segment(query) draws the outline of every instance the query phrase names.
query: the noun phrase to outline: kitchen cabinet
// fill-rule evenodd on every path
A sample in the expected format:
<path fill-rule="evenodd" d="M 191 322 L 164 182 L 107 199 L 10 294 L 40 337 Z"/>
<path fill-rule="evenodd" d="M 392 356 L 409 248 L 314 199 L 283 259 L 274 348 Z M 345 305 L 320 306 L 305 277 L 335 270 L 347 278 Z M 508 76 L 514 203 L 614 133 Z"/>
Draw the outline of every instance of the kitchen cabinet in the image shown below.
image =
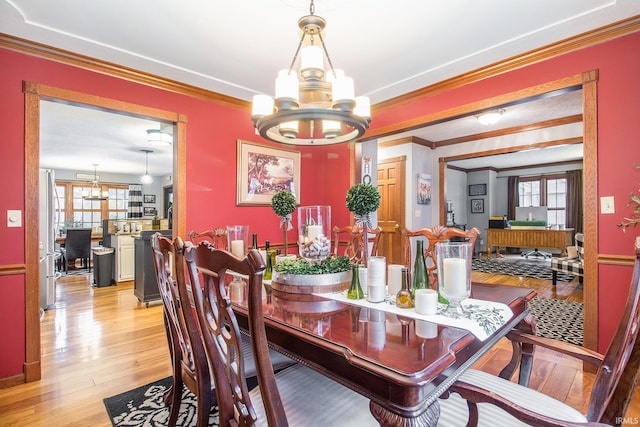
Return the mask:
<path fill-rule="evenodd" d="M 135 256 L 134 239 L 132 235 L 113 235 L 111 239 L 111 243 L 115 250 L 115 278 L 116 282 L 133 280 L 135 273 Z"/>
<path fill-rule="evenodd" d="M 142 231 L 139 236 L 135 236 L 135 271 L 134 294 L 140 302 L 144 302 L 148 308 L 150 301 L 159 300 L 161 299 L 157 281 L 153 256 L 153 250 L 151 246 L 151 236 L 157 232 L 170 239 L 172 236 L 172 230 L 158 230 Z"/>

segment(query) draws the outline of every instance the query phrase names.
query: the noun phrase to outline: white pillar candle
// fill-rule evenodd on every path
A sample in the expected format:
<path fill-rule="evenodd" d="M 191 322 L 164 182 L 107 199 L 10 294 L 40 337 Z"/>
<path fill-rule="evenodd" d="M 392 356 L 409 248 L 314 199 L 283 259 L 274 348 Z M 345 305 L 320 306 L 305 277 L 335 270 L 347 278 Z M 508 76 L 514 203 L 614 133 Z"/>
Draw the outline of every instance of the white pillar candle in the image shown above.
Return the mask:
<path fill-rule="evenodd" d="M 322 226 L 320 225 L 308 225 L 306 231 L 307 229 L 307 237 L 309 241 L 312 241 L 321 235 L 322 235 Z"/>
<path fill-rule="evenodd" d="M 416 313 L 423 315 L 435 315 L 437 312 L 437 303 L 438 297 L 436 291 L 432 289 L 415 289 L 415 309 Z"/>
<path fill-rule="evenodd" d="M 231 251 L 233 255 L 239 258 L 244 258 L 245 253 L 244 246 L 244 241 L 242 240 L 235 240 L 231 241 Z"/>
<path fill-rule="evenodd" d="M 242 302 L 244 298 L 244 285 L 245 287 L 244 281 L 236 277 L 230 284 L 230 298 L 232 302 Z"/>
<path fill-rule="evenodd" d="M 392 264 L 388 266 L 388 294 L 391 296 L 395 296 L 401 288 L 402 284 L 402 270 L 403 266 L 398 264 Z"/>
<path fill-rule="evenodd" d="M 447 258 L 443 260 L 443 274 L 445 294 L 446 297 L 459 298 L 467 298 L 467 282 L 466 284 L 467 275 L 466 268 L 467 264 L 465 259 L 459 258 Z"/>
<path fill-rule="evenodd" d="M 371 302 L 383 302 L 386 296 L 386 258 L 379 256 L 369 258 L 367 273 L 367 290 L 368 288 L 367 296 L 367 300 Z"/>

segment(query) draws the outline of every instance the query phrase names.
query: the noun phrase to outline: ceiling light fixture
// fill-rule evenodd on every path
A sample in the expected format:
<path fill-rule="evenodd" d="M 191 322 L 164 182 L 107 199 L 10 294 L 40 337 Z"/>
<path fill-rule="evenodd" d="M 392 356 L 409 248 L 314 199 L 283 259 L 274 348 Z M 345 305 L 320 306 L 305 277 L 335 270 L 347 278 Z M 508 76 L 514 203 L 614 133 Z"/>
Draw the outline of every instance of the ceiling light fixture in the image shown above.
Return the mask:
<path fill-rule="evenodd" d="M 97 169 L 98 164 L 93 164 L 94 168 L 94 171 L 92 183 L 90 190 L 88 192 L 84 191 L 83 194 L 83 199 L 90 201 L 98 201 L 107 200 L 109 195 L 108 191 L 102 191 L 100 187 L 98 182 Z"/>
<path fill-rule="evenodd" d="M 149 175 L 148 170 L 148 154 L 153 152 L 153 150 L 142 149 L 144 150 L 139 150 L 145 153 L 145 161 L 146 165 L 145 170 L 145 174 L 140 178 L 140 182 L 143 184 L 150 184 L 154 181 L 151 175 Z"/>
<path fill-rule="evenodd" d="M 498 110 L 494 110 L 479 114 L 476 117 L 479 123 L 483 125 L 489 125 L 496 124 L 501 118 L 505 111 L 503 108 Z"/>
<path fill-rule="evenodd" d="M 171 145 L 173 142 L 173 136 L 170 134 L 157 129 L 149 129 L 145 132 L 147 132 L 147 142 L 152 145 L 162 146 Z"/>
<path fill-rule="evenodd" d="M 280 71 L 276 80 L 275 99 L 267 95 L 257 95 L 253 96 L 252 118 L 256 131 L 264 138 L 276 142 L 294 145 L 321 145 L 334 144 L 353 140 L 363 135 L 371 122 L 370 102 L 368 97 L 355 97 L 353 79 L 345 76 L 344 71 L 334 68 L 321 33 L 327 22 L 321 17 L 314 15 L 314 1 L 310 1 L 310 14 L 299 19 L 298 24 L 303 33 L 289 68 Z M 300 53 L 300 81 L 293 68 Z M 329 67 L 325 74 L 323 57 L 326 57 Z M 320 43 L 316 45 L 316 36 Z M 308 42 L 305 46 L 305 38 Z"/>

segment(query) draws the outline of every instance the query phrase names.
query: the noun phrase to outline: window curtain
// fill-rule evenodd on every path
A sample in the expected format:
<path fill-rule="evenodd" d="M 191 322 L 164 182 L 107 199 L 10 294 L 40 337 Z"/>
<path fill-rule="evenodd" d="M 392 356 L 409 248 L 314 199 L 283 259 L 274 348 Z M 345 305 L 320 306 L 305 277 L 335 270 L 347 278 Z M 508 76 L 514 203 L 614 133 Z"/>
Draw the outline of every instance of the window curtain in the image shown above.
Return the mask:
<path fill-rule="evenodd" d="M 516 220 L 516 206 L 518 205 L 519 201 L 518 187 L 519 187 L 519 176 L 508 176 L 508 205 L 507 218 L 510 220 Z"/>
<path fill-rule="evenodd" d="M 576 233 L 583 233 L 583 211 L 584 207 L 583 200 L 583 175 L 582 170 L 573 170 L 567 172 L 567 191 L 566 224 L 568 228 L 574 228 Z"/>
<path fill-rule="evenodd" d="M 129 194 L 128 207 L 127 218 L 143 218 L 143 202 L 142 185 L 138 184 L 130 184 L 129 187 Z"/>

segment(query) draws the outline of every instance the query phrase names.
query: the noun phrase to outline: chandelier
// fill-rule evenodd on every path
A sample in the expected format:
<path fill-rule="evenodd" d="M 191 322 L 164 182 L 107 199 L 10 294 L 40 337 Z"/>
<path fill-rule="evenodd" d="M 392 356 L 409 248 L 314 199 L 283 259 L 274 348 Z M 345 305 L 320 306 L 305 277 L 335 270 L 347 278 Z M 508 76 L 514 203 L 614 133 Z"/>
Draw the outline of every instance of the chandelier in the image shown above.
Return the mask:
<path fill-rule="evenodd" d="M 371 120 L 369 97 L 355 97 L 353 79 L 345 75 L 343 70 L 334 68 L 323 39 L 322 32 L 327 22 L 321 17 L 314 14 L 314 1 L 310 1 L 310 14 L 299 19 L 298 24 L 303 33 L 289 68 L 280 71 L 276 79 L 275 98 L 263 94 L 253 96 L 252 118 L 256 131 L 264 138 L 276 142 L 294 145 L 321 145 L 334 144 L 353 140 L 363 135 Z M 300 81 L 293 68 L 300 53 Z M 324 64 L 325 56 L 329 67 L 325 73 Z M 315 42 L 317 37 L 319 45 Z"/>
<path fill-rule="evenodd" d="M 108 191 L 102 191 L 98 183 L 97 168 L 98 164 L 93 164 L 94 168 L 94 176 L 91 187 L 89 192 L 83 192 L 83 199 L 91 201 L 98 201 L 107 200 L 109 195 Z"/>
<path fill-rule="evenodd" d="M 143 149 L 144 150 L 139 150 L 145 153 L 145 165 L 146 163 L 145 171 L 145 175 L 141 176 L 140 180 L 142 184 L 149 184 L 153 183 L 153 179 L 151 175 L 149 174 L 148 169 L 148 155 L 149 153 L 153 153 L 153 150 Z"/>

